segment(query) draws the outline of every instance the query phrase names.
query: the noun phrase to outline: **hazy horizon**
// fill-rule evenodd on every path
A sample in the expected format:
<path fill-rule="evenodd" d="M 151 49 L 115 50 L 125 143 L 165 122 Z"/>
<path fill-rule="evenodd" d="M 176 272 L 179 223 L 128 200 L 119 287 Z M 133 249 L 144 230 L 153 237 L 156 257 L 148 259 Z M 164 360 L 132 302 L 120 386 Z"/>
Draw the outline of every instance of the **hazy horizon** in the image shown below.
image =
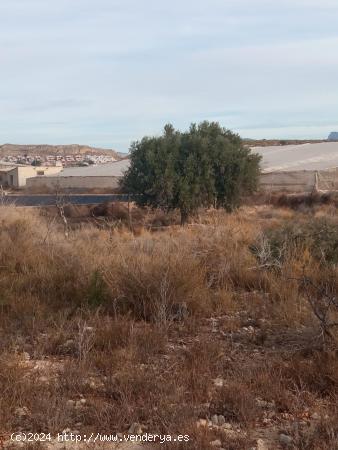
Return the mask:
<path fill-rule="evenodd" d="M 338 3 L 334 0 L 285 0 L 281 5 L 265 0 L 216 0 L 161 3 L 154 0 L 139 2 L 133 0 L 61 0 L 52 3 L 41 0 L 2 0 L 0 7 L 1 79 L 0 88 L 0 142 L 15 144 L 40 144 L 59 145 L 72 143 L 127 151 L 131 142 L 147 135 L 160 133 L 165 123 L 170 122 L 177 128 L 186 129 L 190 123 L 204 120 L 217 121 L 246 138 L 261 139 L 325 139 L 331 131 L 338 131 L 338 92 L 337 87 L 338 61 L 335 56 L 338 43 Z"/>

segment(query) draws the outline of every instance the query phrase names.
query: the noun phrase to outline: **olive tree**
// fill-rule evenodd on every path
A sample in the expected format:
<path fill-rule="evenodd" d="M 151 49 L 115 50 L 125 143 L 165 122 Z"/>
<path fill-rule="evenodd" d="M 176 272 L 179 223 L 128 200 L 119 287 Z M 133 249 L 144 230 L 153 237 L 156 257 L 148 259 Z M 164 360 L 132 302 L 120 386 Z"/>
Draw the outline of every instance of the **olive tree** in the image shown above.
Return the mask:
<path fill-rule="evenodd" d="M 169 124 L 165 126 L 161 136 L 153 137 L 145 137 L 140 141 L 132 143 L 130 151 L 131 165 L 120 183 L 123 191 L 132 194 L 137 194 L 136 201 L 139 205 L 162 208 L 166 210 L 179 209 L 181 216 L 181 223 L 185 224 L 190 216 L 200 207 L 223 207 L 230 210 L 239 205 L 241 195 L 253 192 L 257 188 L 261 157 L 245 147 L 240 137 L 229 130 L 223 128 L 217 123 L 203 122 L 197 125 L 193 123 L 187 132 L 176 131 L 173 126 Z"/>

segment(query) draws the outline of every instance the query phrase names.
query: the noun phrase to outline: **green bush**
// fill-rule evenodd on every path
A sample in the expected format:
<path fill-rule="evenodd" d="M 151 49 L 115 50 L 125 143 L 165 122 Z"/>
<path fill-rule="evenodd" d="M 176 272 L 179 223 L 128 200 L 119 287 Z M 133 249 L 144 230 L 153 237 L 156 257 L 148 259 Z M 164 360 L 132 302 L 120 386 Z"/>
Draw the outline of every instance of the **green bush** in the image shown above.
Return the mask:
<path fill-rule="evenodd" d="M 251 249 L 256 256 L 261 257 L 262 253 L 262 242 L 264 242 L 266 260 L 282 262 L 291 251 L 295 251 L 307 248 L 313 257 L 325 264 L 335 265 L 338 264 L 338 224 L 336 220 L 332 219 L 320 219 L 314 218 L 314 219 L 302 222 L 297 222 L 291 221 L 280 227 L 268 229 L 264 234 L 263 239 L 253 247 Z"/>

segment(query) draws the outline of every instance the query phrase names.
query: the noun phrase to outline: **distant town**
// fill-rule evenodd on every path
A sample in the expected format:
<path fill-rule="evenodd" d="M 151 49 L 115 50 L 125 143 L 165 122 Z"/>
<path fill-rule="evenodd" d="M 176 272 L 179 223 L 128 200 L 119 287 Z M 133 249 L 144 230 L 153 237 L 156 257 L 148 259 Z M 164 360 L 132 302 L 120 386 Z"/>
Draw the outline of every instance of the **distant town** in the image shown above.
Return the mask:
<path fill-rule="evenodd" d="M 35 165 L 52 166 L 61 165 L 64 167 L 81 166 L 85 166 L 93 164 L 103 164 L 113 162 L 118 160 L 114 156 L 100 155 L 77 154 L 73 155 L 32 155 L 20 154 L 18 155 L 8 155 L 1 158 L 3 163 L 4 162 L 16 165 Z"/>

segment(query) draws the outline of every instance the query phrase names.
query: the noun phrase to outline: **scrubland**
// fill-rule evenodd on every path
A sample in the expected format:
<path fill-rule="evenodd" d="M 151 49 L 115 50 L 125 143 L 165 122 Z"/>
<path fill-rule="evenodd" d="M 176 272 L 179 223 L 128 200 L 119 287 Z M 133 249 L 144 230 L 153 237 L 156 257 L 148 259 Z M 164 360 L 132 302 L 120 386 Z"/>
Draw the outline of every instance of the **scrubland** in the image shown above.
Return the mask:
<path fill-rule="evenodd" d="M 123 209 L 116 207 L 112 216 L 96 209 L 95 221 L 60 221 L 53 213 L 5 206 L 0 211 L 0 431 L 7 448 L 18 448 L 7 439 L 13 431 L 56 434 L 68 429 L 83 435 L 92 433 L 138 433 L 187 434 L 192 439 L 188 442 L 163 444 L 158 448 L 207 450 L 214 448 L 237 450 L 286 448 L 308 450 L 330 450 L 338 448 L 338 221 L 335 204 L 290 207 L 284 199 L 283 207 L 271 205 L 244 206 L 232 214 L 216 211 L 203 212 L 184 228 L 174 225 L 176 218 L 134 210 L 131 219 Z M 42 443 L 25 448 L 45 448 Z"/>

